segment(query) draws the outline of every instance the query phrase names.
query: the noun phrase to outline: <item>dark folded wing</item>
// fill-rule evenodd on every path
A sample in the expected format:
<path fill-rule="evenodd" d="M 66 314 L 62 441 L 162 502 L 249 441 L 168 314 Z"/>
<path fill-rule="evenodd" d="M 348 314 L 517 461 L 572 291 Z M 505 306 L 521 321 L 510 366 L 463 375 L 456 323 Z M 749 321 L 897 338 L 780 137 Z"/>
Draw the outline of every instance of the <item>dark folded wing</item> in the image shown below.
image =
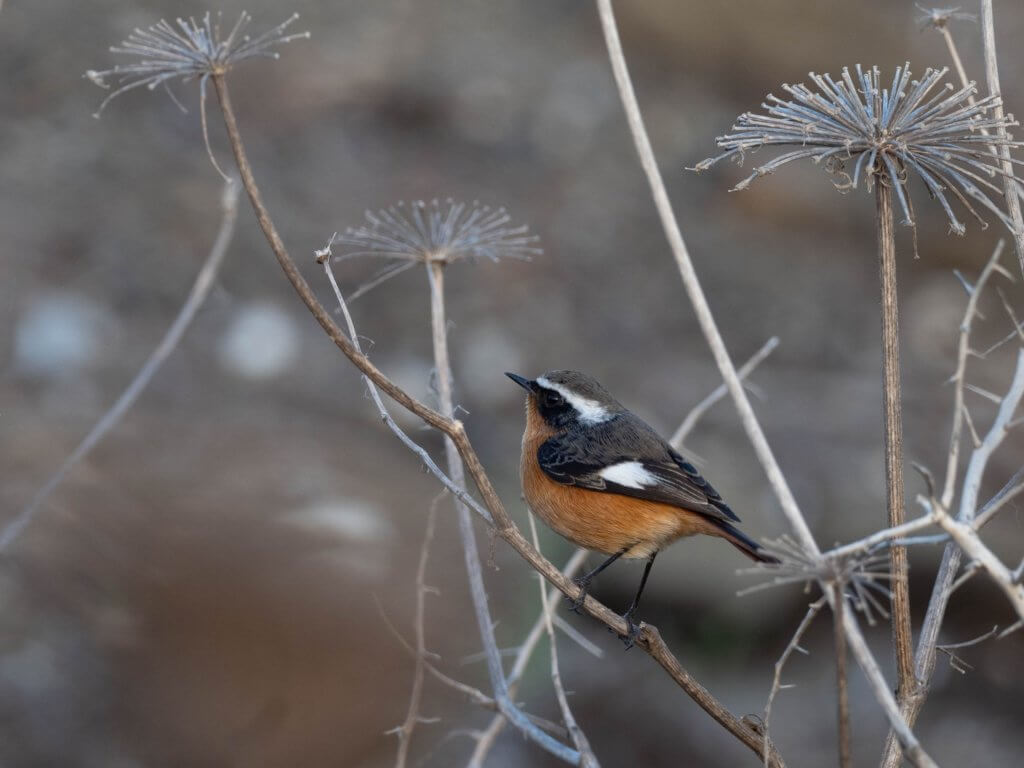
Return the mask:
<path fill-rule="evenodd" d="M 695 467 L 684 459 L 639 419 L 628 414 L 627 418 L 617 417 L 614 421 L 589 429 L 586 435 L 572 434 L 554 436 L 538 448 L 538 462 L 545 473 L 556 482 L 602 492 L 613 493 L 668 504 L 723 520 L 740 521 L 717 492 L 700 474 Z"/>

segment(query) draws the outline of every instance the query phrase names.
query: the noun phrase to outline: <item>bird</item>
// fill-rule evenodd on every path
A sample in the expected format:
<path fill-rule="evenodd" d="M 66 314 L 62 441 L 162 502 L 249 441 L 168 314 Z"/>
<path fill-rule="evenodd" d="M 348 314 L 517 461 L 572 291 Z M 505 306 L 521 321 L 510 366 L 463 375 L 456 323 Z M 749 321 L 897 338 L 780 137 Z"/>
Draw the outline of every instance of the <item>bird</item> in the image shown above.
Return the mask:
<path fill-rule="evenodd" d="M 628 650 L 637 640 L 641 626 L 634 618 L 657 553 L 678 539 L 698 534 L 722 537 L 754 561 L 771 564 L 780 562 L 735 526 L 740 519 L 699 471 L 643 420 L 627 409 L 590 375 L 570 370 L 554 370 L 532 379 L 508 372 L 504 374 L 526 391 L 526 418 L 520 468 L 523 494 L 529 508 L 553 530 L 576 545 L 608 556 L 597 568 L 574 580 L 581 590 L 571 606 L 579 613 L 594 578 L 619 559 L 647 559 L 635 597 L 623 615 L 629 631 L 622 638 Z"/>

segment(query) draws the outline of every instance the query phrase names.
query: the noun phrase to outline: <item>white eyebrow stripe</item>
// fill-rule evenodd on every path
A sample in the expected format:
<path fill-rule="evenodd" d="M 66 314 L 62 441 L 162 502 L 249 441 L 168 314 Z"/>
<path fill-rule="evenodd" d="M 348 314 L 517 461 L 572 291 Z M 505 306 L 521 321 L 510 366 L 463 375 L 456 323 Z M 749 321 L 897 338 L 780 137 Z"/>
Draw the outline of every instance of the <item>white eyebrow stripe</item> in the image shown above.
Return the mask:
<path fill-rule="evenodd" d="M 596 401 L 582 396 L 555 382 L 541 376 L 534 381 L 542 387 L 558 392 L 577 412 L 581 421 L 590 425 L 601 423 L 610 419 L 613 415 Z"/>
<path fill-rule="evenodd" d="M 659 484 L 658 478 L 646 469 L 641 462 L 633 460 L 622 462 L 605 467 L 599 472 L 599 476 L 606 480 L 622 486 L 637 489 L 654 486 Z"/>

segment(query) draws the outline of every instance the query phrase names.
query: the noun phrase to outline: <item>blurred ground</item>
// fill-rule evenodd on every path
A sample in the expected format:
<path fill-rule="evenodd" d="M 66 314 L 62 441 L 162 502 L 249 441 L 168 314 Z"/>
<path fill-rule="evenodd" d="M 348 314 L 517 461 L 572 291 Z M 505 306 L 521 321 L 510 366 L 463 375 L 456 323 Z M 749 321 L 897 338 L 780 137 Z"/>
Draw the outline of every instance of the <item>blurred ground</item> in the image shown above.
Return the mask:
<path fill-rule="evenodd" d="M 0 764 L 14 766 L 379 766 L 393 761 L 394 737 L 383 735 L 404 717 L 412 665 L 380 615 L 410 635 L 415 563 L 435 483 L 379 423 L 357 377 L 294 298 L 245 207 L 217 288 L 180 348 L 117 431 L 80 465 L 0 564 Z M 585 369 L 666 434 L 718 380 L 660 231 L 616 97 L 593 4 L 572 2 L 254 1 L 244 5 L 264 28 L 298 10 L 313 39 L 285 47 L 280 62 L 250 61 L 231 76 L 236 108 L 266 199 L 295 255 L 307 254 L 370 207 L 441 195 L 505 205 L 542 238 L 545 254 L 531 263 L 463 264 L 449 274 L 452 360 L 471 437 L 509 505 L 521 520 L 516 474 L 522 402 L 503 370 Z M 783 343 L 756 375 L 765 428 L 821 543 L 850 539 L 882 524 L 883 500 L 876 270 L 870 196 L 836 194 L 818 167 L 793 167 L 737 195 L 726 192 L 740 174 L 728 164 L 699 177 L 682 170 L 714 152 L 713 138 L 780 84 L 853 64 L 944 66 L 948 56 L 937 34 L 921 32 L 911 3 L 635 1 L 618 8 L 624 45 L 669 190 L 716 315 L 736 358 L 745 358 L 775 333 Z M 81 75 L 115 63 L 107 49 L 138 26 L 207 9 L 193 2 L 98 0 L 90 3 L 7 0 L 0 15 L 0 254 L 0 515 L 13 516 L 114 399 L 170 323 L 216 231 L 219 182 L 203 151 L 194 85 L 176 88 L 190 115 L 161 93 L 136 92 L 114 101 L 99 122 L 91 116 L 104 95 Z M 691 670 L 736 713 L 761 712 L 779 654 L 807 604 L 799 589 L 737 599 L 743 563 L 723 543 L 690 541 L 659 558 L 643 610 Z M 607 651 L 602 662 L 563 642 L 563 668 L 577 716 L 606 765 L 736 766 L 754 762 L 638 652 L 628 653 L 584 617 L 569 620 Z M 945 220 L 917 189 L 921 260 L 901 231 L 907 456 L 939 468 L 948 429 L 948 373 L 964 296 L 949 270 L 977 270 L 995 243 L 997 228 L 947 238 Z M 1021 754 L 1021 634 L 965 651 L 966 677 L 942 668 L 918 728 L 925 744 L 946 765 L 1012 765 Z M 378 365 L 416 393 L 430 398 L 426 279 L 413 270 L 357 302 L 353 311 Z M 800 686 L 779 696 L 772 729 L 791 766 L 833 763 L 834 708 L 827 622 L 821 622 L 785 676 Z M 777 536 L 786 528 L 729 405 L 711 411 L 689 442 L 709 476 L 756 536 Z M 450 674 L 484 685 L 483 665 L 461 661 L 478 650 L 451 513 L 444 512 L 431 559 L 427 638 Z M 491 716 L 429 682 L 422 711 L 443 720 L 416 731 L 417 766 L 461 765 L 471 749 L 464 729 L 485 726 Z M 537 613 L 536 580 L 499 545 L 500 571 L 487 574 L 501 642 L 513 647 Z M 1005 601 L 979 577 L 955 596 L 944 638 L 960 641 L 1010 619 Z M 1008 109 L 1020 109 L 1024 9 L 997 2 L 997 34 Z M 875 764 L 885 724 L 857 674 L 851 691 L 857 765 Z M 530 711 L 556 718 L 541 652 L 521 691 Z M 627 603 L 640 568 L 624 564 L 602 579 L 596 593 L 614 606 Z M 504 735 L 489 765 L 551 765 L 516 735 Z M 1018 503 L 988 535 L 1009 560 L 1024 542 Z M 916 550 L 912 583 L 914 604 L 924 606 L 939 551 Z M 982 73 L 977 26 L 954 26 L 969 73 Z M 1017 437 L 990 472 L 993 489 L 1024 461 Z M 987 362 L 974 381 L 1002 392 L 1006 358 Z M 1005 326 L 995 306 L 981 335 L 994 340 Z M 353 288 L 372 266 L 350 265 L 339 276 Z M 544 550 L 558 562 L 569 547 L 547 534 Z M 889 667 L 885 627 L 871 633 Z M 232 20 L 244 6 L 229 0 L 222 10 Z M 213 128 L 214 147 L 226 159 L 222 133 Z M 324 291 L 310 257 L 306 273 Z M 415 432 L 433 450 L 437 436 Z"/>

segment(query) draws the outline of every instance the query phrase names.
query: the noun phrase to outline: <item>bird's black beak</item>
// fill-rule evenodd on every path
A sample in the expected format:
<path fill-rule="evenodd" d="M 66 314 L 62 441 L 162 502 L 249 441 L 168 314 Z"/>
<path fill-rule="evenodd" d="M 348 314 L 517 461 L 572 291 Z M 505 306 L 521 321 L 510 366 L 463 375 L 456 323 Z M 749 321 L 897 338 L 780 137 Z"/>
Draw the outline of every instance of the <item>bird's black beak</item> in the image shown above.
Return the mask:
<path fill-rule="evenodd" d="M 532 394 L 536 391 L 536 386 L 534 382 L 514 373 L 506 372 L 506 376 Z"/>

